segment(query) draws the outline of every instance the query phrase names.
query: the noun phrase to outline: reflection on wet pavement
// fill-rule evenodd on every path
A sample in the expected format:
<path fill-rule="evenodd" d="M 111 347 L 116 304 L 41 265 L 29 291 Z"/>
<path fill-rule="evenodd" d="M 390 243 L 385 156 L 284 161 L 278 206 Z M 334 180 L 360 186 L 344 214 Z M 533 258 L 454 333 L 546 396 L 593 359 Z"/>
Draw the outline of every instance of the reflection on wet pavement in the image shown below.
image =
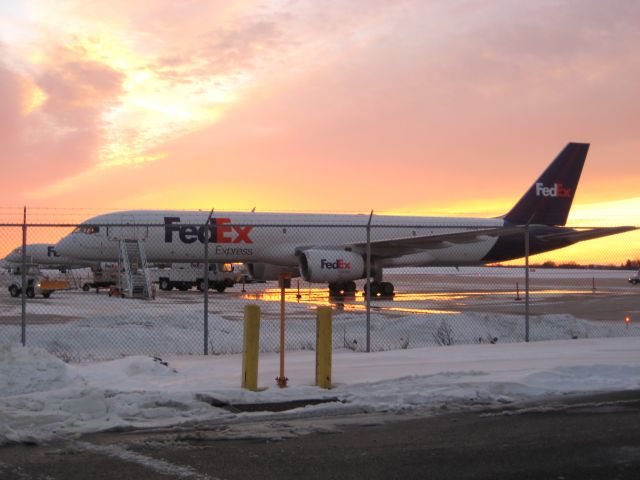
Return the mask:
<path fill-rule="evenodd" d="M 371 310 L 381 311 L 426 314 L 460 313 L 460 308 L 472 305 L 504 303 L 518 302 L 523 300 L 524 294 L 511 291 L 499 290 L 485 290 L 481 291 L 447 292 L 396 292 L 392 298 L 379 297 L 371 300 Z M 285 292 L 285 302 L 296 303 L 317 306 L 332 306 L 341 311 L 361 311 L 366 309 L 366 300 L 362 292 L 357 292 L 353 295 L 337 296 L 330 296 L 328 288 L 308 288 L 300 290 L 288 288 Z M 279 288 L 268 288 L 263 291 L 243 294 L 243 298 L 271 302 L 280 302 L 281 293 Z M 571 290 L 547 289 L 531 291 L 529 296 L 533 300 L 551 296 L 572 294 L 581 295 L 593 293 L 582 290 Z M 426 306 L 418 306 L 414 304 L 427 302 Z"/>

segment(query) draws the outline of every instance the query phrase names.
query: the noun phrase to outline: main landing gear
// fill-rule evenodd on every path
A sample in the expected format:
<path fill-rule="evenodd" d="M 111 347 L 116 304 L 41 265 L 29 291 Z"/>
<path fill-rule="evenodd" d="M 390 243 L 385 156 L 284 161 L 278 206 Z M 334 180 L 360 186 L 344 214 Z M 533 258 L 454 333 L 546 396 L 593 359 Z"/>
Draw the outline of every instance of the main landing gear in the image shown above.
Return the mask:
<path fill-rule="evenodd" d="M 395 295 L 394 286 L 391 282 L 379 282 L 375 281 L 370 283 L 371 294 L 371 298 L 391 298 Z M 364 295 L 368 296 L 367 288 L 367 284 L 365 282 L 364 289 Z"/>
<path fill-rule="evenodd" d="M 354 296 L 356 292 L 356 284 L 352 281 L 347 281 L 343 282 L 335 282 L 329 283 L 329 291 L 330 297 L 335 297 Z M 371 293 L 371 298 L 377 298 L 384 299 L 393 298 L 395 293 L 393 284 L 389 282 L 373 281 L 370 283 Z M 364 297 L 368 295 L 366 282 L 364 286 Z"/>
<path fill-rule="evenodd" d="M 356 291 L 356 285 L 354 281 L 345 281 L 343 282 L 335 282 L 329 283 L 329 291 L 330 297 L 354 296 Z"/>

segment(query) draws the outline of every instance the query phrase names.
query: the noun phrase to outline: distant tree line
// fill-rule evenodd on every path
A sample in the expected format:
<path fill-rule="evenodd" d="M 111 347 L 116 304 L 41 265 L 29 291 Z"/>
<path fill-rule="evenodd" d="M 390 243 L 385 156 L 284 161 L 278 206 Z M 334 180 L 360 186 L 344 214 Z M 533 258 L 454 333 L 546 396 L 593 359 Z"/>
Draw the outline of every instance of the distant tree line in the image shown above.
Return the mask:
<path fill-rule="evenodd" d="M 636 270 L 640 269 L 640 258 L 636 258 L 632 260 L 628 258 L 626 262 L 618 264 L 610 263 L 605 265 L 597 264 L 582 265 L 576 262 L 565 262 L 557 263 L 552 260 L 548 260 L 542 263 L 531 263 L 528 265 L 532 268 L 561 268 L 580 269 L 585 268 L 607 270 Z M 500 265 L 505 267 L 510 265 Z"/>
<path fill-rule="evenodd" d="M 636 270 L 640 269 L 640 258 L 632 259 L 627 259 L 626 261 L 619 264 L 578 264 L 577 262 L 573 261 L 558 263 L 551 260 L 548 260 L 542 263 L 530 263 L 530 268 L 551 268 L 574 269 L 605 269 L 609 270 L 613 269 L 630 270 Z M 512 265 L 495 264 L 494 266 L 502 266 L 507 267 Z"/>

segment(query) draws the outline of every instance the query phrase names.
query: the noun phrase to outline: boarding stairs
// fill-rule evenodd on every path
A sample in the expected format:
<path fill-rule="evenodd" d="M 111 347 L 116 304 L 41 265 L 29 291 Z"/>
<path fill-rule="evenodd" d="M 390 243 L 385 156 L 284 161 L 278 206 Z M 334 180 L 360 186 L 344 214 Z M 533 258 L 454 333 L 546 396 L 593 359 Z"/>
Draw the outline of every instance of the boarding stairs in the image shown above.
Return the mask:
<path fill-rule="evenodd" d="M 131 298 L 152 298 L 152 292 L 151 281 L 143 243 L 137 239 L 123 239 L 119 241 L 120 251 L 120 255 L 122 262 L 123 270 L 121 278 L 121 288 L 122 294 Z"/>

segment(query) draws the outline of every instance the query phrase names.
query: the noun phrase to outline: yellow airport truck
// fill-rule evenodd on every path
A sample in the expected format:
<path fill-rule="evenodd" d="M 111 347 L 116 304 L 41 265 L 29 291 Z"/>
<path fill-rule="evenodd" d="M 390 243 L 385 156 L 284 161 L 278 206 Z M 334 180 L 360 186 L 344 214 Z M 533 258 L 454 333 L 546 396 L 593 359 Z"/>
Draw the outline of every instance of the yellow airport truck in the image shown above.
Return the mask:
<path fill-rule="evenodd" d="M 26 275 L 26 288 L 25 293 L 28 298 L 33 298 L 37 295 L 41 295 L 45 298 L 49 298 L 54 291 L 59 290 L 67 290 L 71 287 L 67 280 L 57 279 L 50 279 L 40 273 L 39 269 L 35 268 L 27 268 Z M 19 266 L 12 271 L 12 280 L 8 288 L 9 292 L 12 297 L 19 297 L 22 293 L 22 275 Z"/>

